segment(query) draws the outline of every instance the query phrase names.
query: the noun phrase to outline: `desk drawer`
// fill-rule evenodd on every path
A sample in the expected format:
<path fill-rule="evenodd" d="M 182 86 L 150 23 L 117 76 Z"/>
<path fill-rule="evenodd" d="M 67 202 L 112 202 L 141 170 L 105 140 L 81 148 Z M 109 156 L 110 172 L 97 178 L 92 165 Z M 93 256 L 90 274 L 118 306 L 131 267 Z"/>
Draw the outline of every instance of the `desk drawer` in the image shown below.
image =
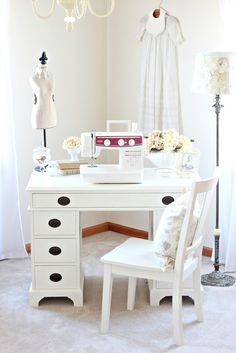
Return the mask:
<path fill-rule="evenodd" d="M 74 266 L 35 266 L 35 279 L 36 289 L 71 289 L 76 288 L 76 267 Z"/>
<path fill-rule="evenodd" d="M 67 208 L 76 207 L 76 203 L 75 199 L 76 195 L 72 194 L 43 194 L 39 193 L 41 194 L 33 194 L 32 197 L 33 208 Z"/>
<path fill-rule="evenodd" d="M 37 211 L 33 213 L 33 219 L 34 235 L 74 235 L 76 232 L 76 221 L 75 212 L 45 211 Z"/>
<path fill-rule="evenodd" d="M 60 239 L 34 239 L 34 261 L 37 263 L 43 263 L 47 262 L 52 263 L 57 263 L 66 262 L 70 263 L 76 261 L 76 239 Z"/>
<path fill-rule="evenodd" d="M 118 193 L 100 194 L 96 193 L 76 194 L 33 194 L 33 208 L 58 208 L 56 207 L 65 208 L 99 208 L 123 208 L 121 207 L 130 208 L 143 208 L 162 207 L 166 205 L 166 200 L 170 199 L 172 201 L 180 195 L 179 193 L 164 193 L 147 192 L 139 194 L 129 193 Z M 61 200 L 65 204 L 64 206 L 60 205 Z"/>

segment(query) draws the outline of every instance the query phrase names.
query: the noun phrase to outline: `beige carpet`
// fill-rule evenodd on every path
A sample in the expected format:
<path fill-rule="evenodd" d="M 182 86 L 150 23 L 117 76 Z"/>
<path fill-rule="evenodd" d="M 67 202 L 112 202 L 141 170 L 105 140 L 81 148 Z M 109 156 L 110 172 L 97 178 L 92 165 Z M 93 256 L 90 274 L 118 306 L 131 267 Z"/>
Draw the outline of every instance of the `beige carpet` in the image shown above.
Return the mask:
<path fill-rule="evenodd" d="M 181 347 L 176 347 L 173 342 L 172 333 L 172 325 L 171 302 L 167 297 L 158 309 L 148 306 L 148 290 L 144 280 L 139 280 L 137 290 L 135 311 L 131 312 L 126 312 L 127 281 L 123 278 L 115 278 L 114 283 L 110 332 L 106 336 L 99 333 L 102 287 L 102 268 L 99 262 L 100 256 L 123 241 L 127 237 L 109 232 L 84 239 L 83 244 L 83 260 L 85 264 L 86 281 L 85 290 L 85 302 L 83 308 L 74 308 L 70 301 L 66 299 L 44 299 L 38 309 L 30 307 L 28 301 L 28 291 L 31 279 L 29 259 L 21 260 L 8 260 L 0 262 L 0 353 L 142 353 L 176 352 L 181 353 L 236 353 L 236 287 L 223 288 L 205 287 L 205 321 L 201 323 L 196 323 L 194 310 L 191 300 L 184 300 L 184 327 L 185 345 Z M 207 273 L 212 268 L 205 264 L 204 269 Z"/>

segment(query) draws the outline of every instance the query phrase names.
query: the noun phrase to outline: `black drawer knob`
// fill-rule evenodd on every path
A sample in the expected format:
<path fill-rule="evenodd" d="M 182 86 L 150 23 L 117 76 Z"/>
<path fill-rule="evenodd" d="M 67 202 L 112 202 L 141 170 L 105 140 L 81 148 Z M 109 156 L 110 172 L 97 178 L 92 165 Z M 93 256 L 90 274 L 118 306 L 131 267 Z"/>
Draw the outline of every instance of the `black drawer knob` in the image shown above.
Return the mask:
<path fill-rule="evenodd" d="M 62 251 L 60 247 L 54 246 L 49 249 L 49 253 L 54 256 L 59 256 L 57 255 L 61 254 Z"/>
<path fill-rule="evenodd" d="M 61 221 L 57 219 L 50 219 L 48 222 L 49 226 L 53 228 L 57 228 L 60 227 L 61 223 Z"/>
<path fill-rule="evenodd" d="M 58 282 L 62 280 L 62 275 L 58 273 L 54 273 L 49 276 L 51 277 L 49 277 L 52 282 Z"/>
<path fill-rule="evenodd" d="M 60 204 L 62 206 L 66 206 L 70 204 L 70 199 L 68 197 L 64 196 L 63 196 L 59 198 L 58 199 L 58 204 Z"/>
<path fill-rule="evenodd" d="M 168 205 L 174 201 L 174 198 L 171 196 L 166 196 L 162 198 L 162 202 L 164 205 Z"/>

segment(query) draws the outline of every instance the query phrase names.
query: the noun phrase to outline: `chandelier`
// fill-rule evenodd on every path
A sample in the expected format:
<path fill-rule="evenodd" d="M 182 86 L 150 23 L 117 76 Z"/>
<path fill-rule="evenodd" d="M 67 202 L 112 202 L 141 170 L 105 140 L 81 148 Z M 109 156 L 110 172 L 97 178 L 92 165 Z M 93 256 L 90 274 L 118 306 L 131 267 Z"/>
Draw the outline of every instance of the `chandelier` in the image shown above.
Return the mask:
<path fill-rule="evenodd" d="M 110 7 L 108 11 L 104 14 L 99 14 L 94 11 L 92 7 L 90 1 L 92 0 L 52 0 L 50 12 L 46 15 L 43 15 L 39 13 L 37 5 L 38 0 L 32 0 L 32 4 L 34 12 L 39 18 L 44 19 L 48 19 L 53 13 L 55 9 L 56 3 L 64 9 L 66 14 L 64 20 L 66 24 L 66 30 L 68 31 L 72 31 L 75 23 L 76 19 L 81 19 L 86 13 L 88 9 L 92 15 L 96 17 L 103 18 L 107 17 L 112 14 L 113 11 L 115 6 L 115 0 L 109 0 L 110 4 Z"/>

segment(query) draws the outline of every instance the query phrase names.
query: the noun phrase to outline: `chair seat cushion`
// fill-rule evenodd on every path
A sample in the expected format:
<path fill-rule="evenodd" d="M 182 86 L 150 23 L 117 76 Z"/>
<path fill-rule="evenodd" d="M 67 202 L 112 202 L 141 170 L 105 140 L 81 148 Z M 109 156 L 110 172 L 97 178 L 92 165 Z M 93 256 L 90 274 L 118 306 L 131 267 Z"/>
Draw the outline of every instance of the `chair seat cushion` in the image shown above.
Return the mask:
<path fill-rule="evenodd" d="M 165 209 L 161 219 L 156 233 L 154 236 L 154 252 L 156 253 L 158 261 L 158 267 L 163 271 L 174 268 L 176 255 L 178 244 L 180 237 L 181 230 L 186 212 L 188 201 L 190 194 L 186 193 L 180 197 L 172 203 L 168 205 Z M 196 203 L 190 227 L 190 231 L 188 235 L 188 239 L 187 246 L 190 246 L 192 243 L 196 227 L 200 216 L 200 212 L 198 203 Z"/>

